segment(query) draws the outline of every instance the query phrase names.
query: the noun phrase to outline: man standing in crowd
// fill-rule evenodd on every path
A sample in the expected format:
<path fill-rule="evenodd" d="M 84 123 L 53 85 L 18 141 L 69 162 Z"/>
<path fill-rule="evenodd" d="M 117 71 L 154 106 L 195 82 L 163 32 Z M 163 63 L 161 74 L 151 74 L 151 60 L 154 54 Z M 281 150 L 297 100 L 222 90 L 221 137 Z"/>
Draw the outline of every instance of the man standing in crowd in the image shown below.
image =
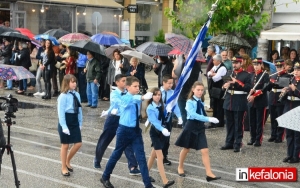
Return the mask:
<path fill-rule="evenodd" d="M 219 54 L 213 56 L 213 63 L 214 67 L 207 73 L 208 78 L 210 81 L 210 85 L 208 85 L 208 89 L 210 92 L 210 97 L 213 98 L 213 117 L 215 117 L 219 120 L 218 124 L 211 123 L 211 126 L 208 128 L 223 127 L 224 125 L 224 120 L 223 99 L 221 99 L 223 95 L 222 88 L 223 83 L 222 76 L 226 76 L 227 70 L 225 66 L 222 62 L 222 58 Z"/>
<path fill-rule="evenodd" d="M 228 71 L 232 71 L 232 63 L 228 58 L 228 52 L 225 50 L 221 52 L 222 59 L 222 63 L 224 64 Z"/>
<path fill-rule="evenodd" d="M 207 52 L 209 57 L 210 56 L 211 57 L 207 63 L 206 76 L 208 76 L 208 72 L 212 69 L 214 65 L 213 63 L 213 59 L 212 57 L 216 55 L 216 50 L 214 46 L 208 46 Z M 212 99 L 211 94 L 209 90 L 208 91 L 208 92 L 210 100 L 210 108 L 206 111 L 211 112 L 213 111 L 213 97 Z M 207 84 L 208 86 L 210 85 L 212 80 L 208 78 L 207 80 Z"/>
<path fill-rule="evenodd" d="M 224 102 L 223 107 L 225 111 L 226 121 L 226 127 L 227 133 L 226 137 L 225 144 L 221 149 L 222 150 L 234 149 L 234 152 L 239 152 L 242 145 L 243 133 L 243 125 L 242 123 L 244 114 L 248 107 L 247 104 L 247 93 L 250 91 L 251 87 L 250 74 L 242 69 L 241 62 L 242 64 L 242 57 L 232 57 L 232 64 L 234 71 L 232 74 L 232 81 L 227 82 L 223 85 L 223 89 L 226 89 L 225 99 Z"/>

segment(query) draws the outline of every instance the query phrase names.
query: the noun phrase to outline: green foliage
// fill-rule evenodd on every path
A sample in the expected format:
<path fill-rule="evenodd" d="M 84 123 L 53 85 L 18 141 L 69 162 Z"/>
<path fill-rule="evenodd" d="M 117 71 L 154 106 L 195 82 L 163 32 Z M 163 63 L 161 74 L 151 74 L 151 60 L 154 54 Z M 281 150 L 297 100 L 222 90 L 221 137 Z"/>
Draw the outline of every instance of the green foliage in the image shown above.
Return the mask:
<path fill-rule="evenodd" d="M 166 43 L 165 42 L 165 35 L 163 30 L 162 29 L 158 31 L 158 33 L 154 38 L 154 42 Z"/>
<path fill-rule="evenodd" d="M 259 35 L 260 32 L 263 28 L 264 24 L 269 21 L 269 15 L 266 13 L 262 13 L 262 10 L 265 0 L 219 0 L 217 8 L 212 18 L 212 21 L 208 33 L 213 34 L 226 33 L 230 33 L 235 34 L 242 37 L 249 38 L 253 38 Z M 176 12 L 166 8 L 165 13 L 166 17 L 171 20 L 174 27 L 179 29 L 183 34 L 190 38 L 195 38 L 199 31 L 202 26 L 207 18 L 207 13 L 210 9 L 212 4 L 215 3 L 215 0 L 177 0 L 177 4 L 178 11 Z"/>

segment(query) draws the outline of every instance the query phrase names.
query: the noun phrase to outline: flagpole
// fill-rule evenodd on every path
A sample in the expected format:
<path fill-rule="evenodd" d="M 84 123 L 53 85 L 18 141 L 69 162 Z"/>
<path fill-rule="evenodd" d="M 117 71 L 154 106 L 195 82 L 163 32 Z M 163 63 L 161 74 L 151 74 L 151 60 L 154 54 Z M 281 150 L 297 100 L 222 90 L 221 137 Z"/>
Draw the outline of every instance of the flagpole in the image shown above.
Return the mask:
<path fill-rule="evenodd" d="M 185 64 L 180 77 L 179 76 L 178 82 L 173 94 L 172 95 L 166 102 L 166 109 L 167 113 L 166 118 L 167 122 L 170 122 L 171 114 L 173 111 L 176 105 L 183 86 L 189 77 L 191 73 L 192 68 L 194 65 L 197 55 L 201 49 L 202 43 L 204 39 L 210 23 L 210 19 L 211 19 L 217 7 L 217 4 L 219 0 L 215 0 L 217 1 L 212 5 L 211 9 L 208 13 L 208 18 L 204 25 L 202 27 L 198 34 L 186 60 Z"/>

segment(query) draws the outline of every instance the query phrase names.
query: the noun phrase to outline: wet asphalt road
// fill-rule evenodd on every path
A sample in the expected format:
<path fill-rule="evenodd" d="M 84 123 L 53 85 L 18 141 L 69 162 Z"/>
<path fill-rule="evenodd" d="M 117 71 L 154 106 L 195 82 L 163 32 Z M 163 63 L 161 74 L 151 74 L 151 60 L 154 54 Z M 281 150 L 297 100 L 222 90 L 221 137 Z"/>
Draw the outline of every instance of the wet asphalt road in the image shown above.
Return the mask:
<path fill-rule="evenodd" d="M 103 127 L 104 119 L 99 117 L 102 111 L 108 108 L 109 102 L 99 101 L 99 106 L 96 110 L 86 107 L 83 108 L 84 120 L 82 132 L 83 145 L 72 161 L 74 171 L 69 178 L 61 176 L 60 155 L 60 145 L 57 130 L 57 120 L 56 97 L 47 102 L 39 98 L 24 96 L 15 96 L 20 100 L 19 110 L 16 114 L 16 124 L 11 127 L 11 142 L 13 146 L 17 168 L 17 173 L 22 187 L 29 188 L 47 188 L 88 187 L 90 188 L 103 187 L 99 180 L 101 176 L 107 161 L 112 152 L 115 145 L 115 140 L 111 143 L 104 156 L 101 169 L 93 169 L 93 161 L 95 149 L 98 138 L 102 131 Z M 201 159 L 200 152 L 192 151 L 188 154 L 185 165 L 185 171 L 187 175 L 185 178 L 177 176 L 178 157 L 181 149 L 173 144 L 182 130 L 178 128 L 174 128 L 171 136 L 171 144 L 169 152 L 169 158 L 172 162 L 172 166 L 165 166 L 166 173 L 169 180 L 175 180 L 176 184 L 171 187 L 184 188 L 193 188 L 236 187 L 281 188 L 300 187 L 300 182 L 290 183 L 265 183 L 235 182 L 235 168 L 255 166 L 262 167 L 268 166 L 275 167 L 283 167 L 288 166 L 300 168 L 300 163 L 291 165 L 280 161 L 286 156 L 286 141 L 278 144 L 266 142 L 270 134 L 270 124 L 268 121 L 264 130 L 264 138 L 262 147 L 255 148 L 246 144 L 249 139 L 249 132 L 245 132 L 243 141 L 244 145 L 240 153 L 235 153 L 231 150 L 227 151 L 221 151 L 220 148 L 224 143 L 226 132 L 224 128 L 210 129 L 206 131 L 209 146 L 212 169 L 215 175 L 223 177 L 221 180 L 208 183 L 205 179 L 205 171 Z M 135 188 L 144 187 L 140 176 L 130 176 L 127 166 L 127 162 L 124 154 L 116 166 L 111 179 L 112 184 L 118 188 Z M 4 154 L 0 179 L 0 187 L 7 188 L 15 187 L 14 179 L 10 157 L 9 155 Z M 163 186 L 155 163 L 149 174 L 157 181 L 153 185 L 158 188 Z M 149 133 L 143 133 L 145 151 L 148 159 L 151 150 Z M 156 86 L 156 78 L 152 71 L 146 75 L 149 87 Z M 3 96 L 11 92 L 0 89 L 0 96 Z M 7 127 L 4 125 L 5 136 L 7 137 Z M 1 110 L 0 118 L 3 118 L 4 114 Z"/>

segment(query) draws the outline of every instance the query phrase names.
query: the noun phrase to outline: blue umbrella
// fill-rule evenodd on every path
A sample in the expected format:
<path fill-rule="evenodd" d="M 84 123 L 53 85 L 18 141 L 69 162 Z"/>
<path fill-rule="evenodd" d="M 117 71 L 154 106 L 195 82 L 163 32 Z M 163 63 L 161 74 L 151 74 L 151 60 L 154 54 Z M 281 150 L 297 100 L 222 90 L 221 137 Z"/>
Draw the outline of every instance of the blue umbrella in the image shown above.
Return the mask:
<path fill-rule="evenodd" d="M 130 41 L 126 39 L 119 39 L 125 44 L 130 44 Z"/>
<path fill-rule="evenodd" d="M 34 39 L 39 40 L 45 39 L 43 40 L 48 40 L 48 39 L 52 41 L 53 45 L 59 45 L 60 44 L 56 38 L 46 34 L 39 34 L 41 35 L 36 35 L 34 38 Z"/>
<path fill-rule="evenodd" d="M 122 44 L 123 42 L 117 37 L 113 35 L 108 34 L 104 34 L 100 33 L 95 35 L 94 35 L 91 37 L 92 41 L 93 41 L 101 45 L 108 45 L 108 46 L 116 44 Z"/>
<path fill-rule="evenodd" d="M 271 62 L 269 62 L 265 60 L 263 60 L 263 63 L 267 64 L 270 68 L 270 73 L 272 74 L 277 72 L 276 69 L 275 65 Z"/>

